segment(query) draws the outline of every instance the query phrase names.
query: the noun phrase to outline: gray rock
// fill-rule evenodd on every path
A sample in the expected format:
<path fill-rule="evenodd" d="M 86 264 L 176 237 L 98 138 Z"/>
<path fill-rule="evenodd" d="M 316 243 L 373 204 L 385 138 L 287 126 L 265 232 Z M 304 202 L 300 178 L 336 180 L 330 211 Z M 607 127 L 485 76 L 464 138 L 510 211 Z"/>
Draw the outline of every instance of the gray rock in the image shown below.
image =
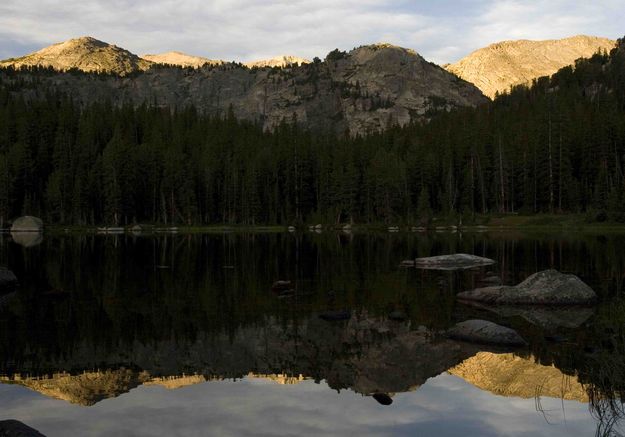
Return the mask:
<path fill-rule="evenodd" d="M 41 232 L 43 229 L 43 224 L 42 220 L 36 217 L 30 216 L 24 216 L 18 218 L 14 220 L 11 228 L 11 232 Z"/>
<path fill-rule="evenodd" d="M 14 287 L 17 283 L 17 278 L 13 272 L 5 268 L 0 267 L 0 289 L 6 289 Z"/>
<path fill-rule="evenodd" d="M 575 275 L 563 274 L 555 270 L 546 270 L 532 275 L 516 286 L 495 286 L 475 289 L 457 294 L 460 300 L 480 302 L 494 304 L 517 304 L 540 305 L 583 305 L 595 302 L 597 297 L 595 292 Z"/>
<path fill-rule="evenodd" d="M 415 259 L 415 266 L 420 269 L 445 270 L 461 270 L 484 266 L 495 264 L 495 261 L 491 259 L 468 254 L 451 254 L 431 257 L 419 258 Z"/>
<path fill-rule="evenodd" d="M 0 437 L 46 437 L 35 429 L 30 427 L 19 421 L 15 420 L 4 420 L 0 422 Z"/>
<path fill-rule="evenodd" d="M 453 339 L 474 343 L 479 343 L 506 346 L 522 346 L 527 344 L 525 340 L 515 331 L 509 328 L 501 326 L 489 321 L 481 320 L 469 320 L 457 324 L 447 332 L 448 336 Z"/>

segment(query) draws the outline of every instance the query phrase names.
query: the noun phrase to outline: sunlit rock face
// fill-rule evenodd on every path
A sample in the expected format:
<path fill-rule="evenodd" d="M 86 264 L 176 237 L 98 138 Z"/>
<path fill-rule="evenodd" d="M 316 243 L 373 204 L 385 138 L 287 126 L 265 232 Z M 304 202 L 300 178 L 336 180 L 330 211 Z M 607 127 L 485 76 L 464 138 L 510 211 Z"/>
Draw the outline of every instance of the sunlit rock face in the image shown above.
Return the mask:
<path fill-rule="evenodd" d="M 60 70 L 74 67 L 88 71 L 114 71 L 120 75 L 96 78 L 90 76 L 58 73 L 53 75 L 22 72 L 18 77 L 25 80 L 31 79 L 37 83 L 36 88 L 24 91 L 31 98 L 45 95 L 51 88 L 66 93 L 82 104 L 109 100 L 118 104 L 131 102 L 137 105 L 148 103 L 161 107 L 180 108 L 192 106 L 207 114 L 224 115 L 231 109 L 237 118 L 258 122 L 269 130 L 284 121 L 294 121 L 314 131 L 359 134 L 378 131 L 393 125 L 404 125 L 414 120 L 427 120 L 438 112 L 460 107 L 475 106 L 488 100 L 476 87 L 424 59 L 414 51 L 386 44 L 363 46 L 348 52 L 333 52 L 323 61 L 297 65 L 301 60 L 292 60 L 283 68 L 250 68 L 233 63 L 210 65 L 191 70 L 157 65 L 106 43 L 82 39 L 68 46 L 79 45 L 76 54 L 60 56 L 64 61 L 57 61 L 58 56 L 38 55 L 7 61 L 4 65 L 49 65 Z M 0 73 L 2 80 L 17 80 L 10 75 Z M 143 73 L 122 76 L 130 71 Z"/>
<path fill-rule="evenodd" d="M 575 60 L 584 57 L 590 57 L 599 50 L 609 51 L 615 47 L 616 42 L 611 39 L 588 36 L 576 36 L 558 40 L 533 41 L 527 40 L 503 41 L 475 51 L 455 64 L 447 65 L 445 68 L 463 79 L 476 85 L 486 96 L 493 98 L 495 94 L 509 91 L 512 86 L 530 84 L 536 78 L 553 74 L 563 67 L 574 64 Z"/>
<path fill-rule="evenodd" d="M 510 353 L 500 354 L 488 352 L 480 352 L 447 371 L 451 374 L 460 377 L 478 388 L 488 391 L 497 395 L 526 398 L 541 397 L 551 397 L 582 402 L 588 402 L 587 392 L 576 377 L 563 374 L 557 367 L 541 365 L 535 362 L 533 358 L 523 358 Z"/>
<path fill-rule="evenodd" d="M 57 70 L 63 71 L 75 68 L 87 72 L 105 72 L 123 75 L 149 68 L 150 62 L 139 57 L 126 50 L 90 37 L 81 37 L 53 45 L 19 58 L 10 59 L 0 62 L 0 66 L 13 66 L 18 68 L 24 66 L 32 66 L 51 67 Z"/>
<path fill-rule="evenodd" d="M 141 58 L 154 63 L 180 66 L 198 68 L 208 64 L 209 65 L 221 65 L 225 61 L 209 59 L 208 58 L 190 55 L 176 51 L 169 52 L 158 54 L 144 54 Z"/>

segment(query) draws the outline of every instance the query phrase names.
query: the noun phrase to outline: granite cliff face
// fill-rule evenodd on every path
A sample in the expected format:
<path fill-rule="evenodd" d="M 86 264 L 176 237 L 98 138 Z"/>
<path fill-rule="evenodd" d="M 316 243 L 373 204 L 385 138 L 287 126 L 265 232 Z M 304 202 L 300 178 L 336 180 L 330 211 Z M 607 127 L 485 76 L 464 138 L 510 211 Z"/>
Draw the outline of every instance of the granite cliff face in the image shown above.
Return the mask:
<path fill-rule="evenodd" d="M 359 47 L 348 53 L 333 51 L 325 61 L 282 68 L 249 68 L 236 64 L 208 65 L 192 70 L 152 64 L 148 69 L 148 61 L 129 54 L 124 58 L 128 61 L 115 69 L 100 59 L 96 65 L 93 56 L 65 56 L 63 63 L 48 64 L 60 69 L 69 68 L 71 59 L 76 62 L 70 66 L 83 66 L 94 71 L 142 72 L 124 76 L 112 75 L 100 77 L 59 72 L 54 75 L 22 72 L 18 76 L 27 82 L 30 78 L 37 85 L 25 92 L 28 98 L 43 96 L 51 88 L 66 93 L 82 103 L 109 100 L 117 104 L 128 103 L 139 105 L 145 102 L 163 107 L 176 108 L 192 106 L 209 114 L 224 115 L 231 107 L 236 117 L 258 122 L 270 129 L 284 120 L 294 119 L 311 130 L 362 133 L 381 130 L 392 124 L 404 125 L 413 120 L 427 119 L 434 111 L 449 110 L 456 107 L 475 106 L 487 100 L 477 88 L 424 59 L 413 51 L 385 44 Z M 41 57 L 27 57 L 29 64 L 36 64 Z M 0 78 L 10 82 L 13 78 L 0 72 Z M 108 54 L 113 46 L 105 45 L 102 50 Z M 25 65 L 13 60 L 3 65 Z"/>
<path fill-rule="evenodd" d="M 91 37 L 81 37 L 53 45 L 19 58 L 10 59 L 0 62 L 0 66 L 13 66 L 17 68 L 24 66 L 34 66 L 51 67 L 56 70 L 63 71 L 75 68 L 87 72 L 105 72 L 117 74 L 122 76 L 137 71 L 147 70 L 152 63 L 124 49 L 98 40 Z"/>
<path fill-rule="evenodd" d="M 449 71 L 474 84 L 487 96 L 493 98 L 497 92 L 501 93 L 507 91 L 514 85 L 531 84 L 532 80 L 544 76 L 549 76 L 566 66 L 574 64 L 575 60 L 584 57 L 590 57 L 599 50 L 610 51 L 617 43 L 613 40 L 589 36 L 576 36 L 558 40 L 533 41 L 527 40 L 505 41 L 493 44 L 472 53 L 458 62 L 444 67 Z"/>
<path fill-rule="evenodd" d="M 175 65 L 185 67 L 189 67 L 198 68 L 204 66 L 205 64 L 212 65 L 220 65 L 226 63 L 223 61 L 210 59 L 203 57 L 195 56 L 175 51 L 158 54 L 146 54 L 141 56 L 142 59 L 155 63 L 160 64 Z"/>

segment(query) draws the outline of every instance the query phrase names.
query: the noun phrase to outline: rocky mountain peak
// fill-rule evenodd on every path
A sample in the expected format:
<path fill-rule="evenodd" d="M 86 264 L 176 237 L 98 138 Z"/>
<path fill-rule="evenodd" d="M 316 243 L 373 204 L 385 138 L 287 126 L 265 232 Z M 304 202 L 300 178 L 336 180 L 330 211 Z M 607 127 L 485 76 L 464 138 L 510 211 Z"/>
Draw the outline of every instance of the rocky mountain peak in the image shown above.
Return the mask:
<path fill-rule="evenodd" d="M 498 93 L 506 92 L 513 86 L 531 83 L 534 79 L 544 76 L 550 76 L 565 66 L 574 64 L 575 60 L 584 57 L 589 57 L 600 50 L 610 51 L 617 43 L 611 39 L 582 35 L 578 35 L 564 39 L 536 41 L 532 40 L 521 40 L 501 41 L 475 51 L 455 64 L 444 66 L 447 70 L 476 85 L 486 95 L 492 98 Z"/>
<path fill-rule="evenodd" d="M 151 63 L 124 49 L 107 43 L 88 36 L 84 36 L 58 43 L 22 57 L 10 59 L 0 62 L 0 66 L 12 66 L 18 68 L 24 66 L 32 66 L 51 67 L 60 71 L 65 71 L 74 68 L 87 72 L 106 72 L 118 74 L 122 76 L 135 71 L 146 70 Z"/>

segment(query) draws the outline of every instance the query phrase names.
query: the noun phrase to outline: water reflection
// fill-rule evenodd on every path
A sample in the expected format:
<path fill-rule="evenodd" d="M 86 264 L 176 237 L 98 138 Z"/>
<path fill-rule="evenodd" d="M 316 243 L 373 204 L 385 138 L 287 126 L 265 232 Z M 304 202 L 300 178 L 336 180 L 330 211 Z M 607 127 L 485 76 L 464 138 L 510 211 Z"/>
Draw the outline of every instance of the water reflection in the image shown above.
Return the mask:
<path fill-rule="evenodd" d="M 420 391 L 447 372 L 481 390 L 482 396 L 540 399 L 549 397 L 594 404 L 595 420 L 606 434 L 618 413 L 623 388 L 625 306 L 621 300 L 625 255 L 616 249 L 625 242 L 625 236 L 525 236 L 498 234 L 373 235 L 303 234 L 132 236 L 47 236 L 40 245 L 26 249 L 5 238 L 0 241 L 0 263 L 16 273 L 21 286 L 0 298 L 0 371 L 4 381 L 24 386 L 51 397 L 82 405 L 121 401 L 135 392 L 147 394 L 152 386 L 172 388 L 228 379 L 251 381 L 270 379 L 302 385 L 323 381 L 327 387 L 368 396 L 372 405 L 393 410 L 402 393 Z M 591 308 L 491 308 L 458 304 L 454 294 L 481 285 L 486 278 L 498 277 L 505 283 L 516 284 L 532 273 L 549 268 L 575 273 L 596 290 L 602 302 Z M 480 317 L 518 330 L 531 346 L 513 350 L 494 349 L 447 339 L 443 332 L 458 321 Z M 496 265 L 462 272 L 417 271 L 397 268 L 402 260 L 460 251 L 496 259 Z M 283 294 L 271 290 L 277 280 L 291 280 L 293 293 Z M 387 403 L 385 395 L 394 402 L 386 408 L 373 400 L 373 395 Z M 341 318 L 319 317 L 339 313 L 348 315 Z"/>

